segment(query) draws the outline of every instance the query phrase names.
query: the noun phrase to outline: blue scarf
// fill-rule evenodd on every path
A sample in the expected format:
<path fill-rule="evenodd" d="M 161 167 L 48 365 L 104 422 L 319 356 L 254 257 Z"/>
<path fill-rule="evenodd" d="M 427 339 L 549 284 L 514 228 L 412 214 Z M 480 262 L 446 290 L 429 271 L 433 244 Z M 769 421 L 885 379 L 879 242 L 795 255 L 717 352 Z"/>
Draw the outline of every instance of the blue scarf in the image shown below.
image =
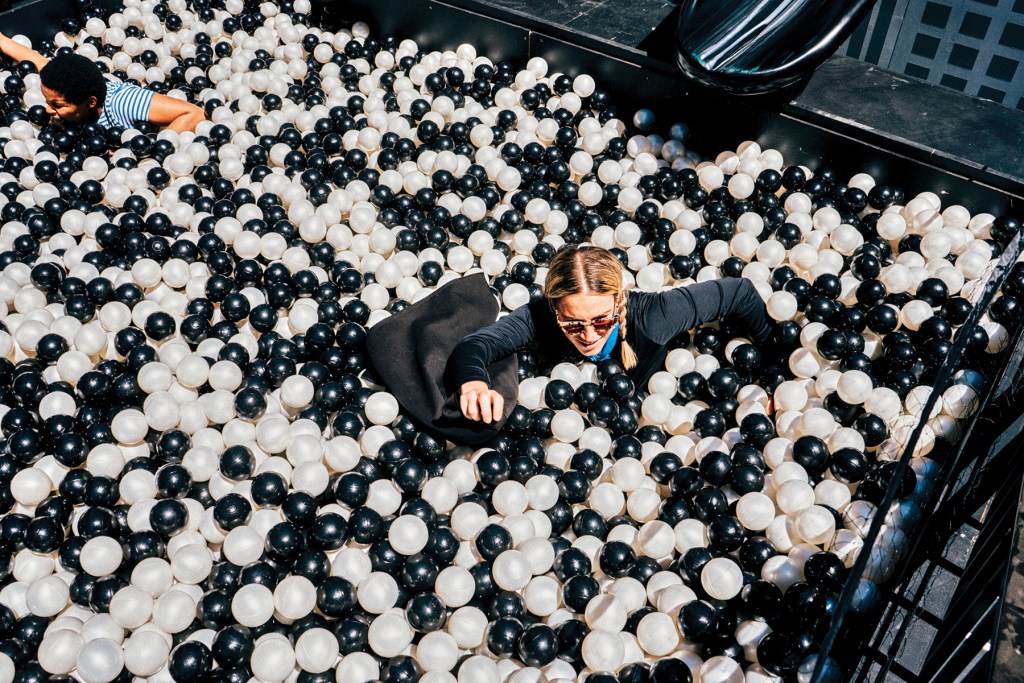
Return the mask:
<path fill-rule="evenodd" d="M 612 352 L 618 340 L 620 326 L 617 324 L 612 330 L 605 344 L 600 352 L 594 355 L 589 357 L 590 360 L 599 362 L 610 358 Z"/>

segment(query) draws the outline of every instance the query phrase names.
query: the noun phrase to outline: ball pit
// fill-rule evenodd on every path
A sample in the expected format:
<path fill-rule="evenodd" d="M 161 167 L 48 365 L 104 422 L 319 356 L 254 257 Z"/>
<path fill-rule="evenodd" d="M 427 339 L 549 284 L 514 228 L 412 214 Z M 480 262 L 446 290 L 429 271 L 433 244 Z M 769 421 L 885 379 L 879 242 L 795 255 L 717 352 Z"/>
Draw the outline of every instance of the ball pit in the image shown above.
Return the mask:
<path fill-rule="evenodd" d="M 813 672 L 822 630 L 876 515 L 885 516 L 853 606 L 867 612 L 902 555 L 939 471 L 929 453 L 954 439 L 983 391 L 982 375 L 965 366 L 925 418 L 932 380 L 955 339 L 969 339 L 967 366 L 983 367 L 1006 346 L 1024 283 L 1024 271 L 975 328 L 964 326 L 980 283 L 1020 224 L 857 176 L 786 165 L 780 153 L 750 141 L 706 161 L 687 149 L 685 125 L 660 136 L 649 110 L 623 120 L 593 77 L 565 75 L 538 57 L 521 69 L 493 63 L 470 46 L 428 53 L 412 42 L 372 36 L 363 23 L 331 34 L 308 24 L 309 1 L 265 3 L 133 0 L 120 12 L 66 27 L 43 51 L 71 47 L 124 76 L 205 105 L 209 117 L 192 135 L 144 130 L 63 132 L 47 125 L 36 74 L 17 68 L 4 74 L 0 227 L 0 504 L 0 682 L 67 676 L 89 683 L 204 680 L 213 671 L 229 681 L 591 681 L 780 680 Z M 615 362 L 539 367 L 528 351 L 520 354 L 521 392 L 502 435 L 479 451 L 437 442 L 405 418 L 394 396 L 364 378 L 366 329 L 461 275 L 484 271 L 507 311 L 539 297 L 547 264 L 559 246 L 584 241 L 617 250 L 631 287 L 648 292 L 729 275 L 752 279 L 778 328 L 769 348 L 758 349 L 728 320 L 672 341 L 664 370 L 635 388 Z M 919 419 L 927 421 L 895 504 L 878 512 L 893 469 Z"/>

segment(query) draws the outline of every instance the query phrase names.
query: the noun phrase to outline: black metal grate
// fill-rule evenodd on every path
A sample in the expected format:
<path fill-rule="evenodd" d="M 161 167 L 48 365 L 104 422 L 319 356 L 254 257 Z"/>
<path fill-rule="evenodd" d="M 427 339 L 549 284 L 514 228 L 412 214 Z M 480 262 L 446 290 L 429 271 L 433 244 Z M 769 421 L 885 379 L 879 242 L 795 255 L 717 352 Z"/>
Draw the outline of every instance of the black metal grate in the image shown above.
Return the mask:
<path fill-rule="evenodd" d="M 1017 76 L 1024 72 L 1024 0 L 880 0 L 867 18 L 841 49 L 841 53 L 911 76 L 928 80 L 966 93 L 1024 110 L 1024 78 Z"/>

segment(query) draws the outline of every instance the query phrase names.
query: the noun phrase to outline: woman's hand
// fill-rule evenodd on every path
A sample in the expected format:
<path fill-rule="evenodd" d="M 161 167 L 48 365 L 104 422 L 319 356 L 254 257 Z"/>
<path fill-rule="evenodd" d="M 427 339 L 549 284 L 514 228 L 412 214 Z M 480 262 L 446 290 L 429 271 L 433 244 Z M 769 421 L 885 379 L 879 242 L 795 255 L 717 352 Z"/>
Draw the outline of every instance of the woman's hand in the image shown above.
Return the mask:
<path fill-rule="evenodd" d="M 503 398 L 497 391 L 490 389 L 486 382 L 480 381 L 470 381 L 462 385 L 460 392 L 460 405 L 462 412 L 468 419 L 488 423 L 495 422 L 501 418 L 503 409 Z"/>

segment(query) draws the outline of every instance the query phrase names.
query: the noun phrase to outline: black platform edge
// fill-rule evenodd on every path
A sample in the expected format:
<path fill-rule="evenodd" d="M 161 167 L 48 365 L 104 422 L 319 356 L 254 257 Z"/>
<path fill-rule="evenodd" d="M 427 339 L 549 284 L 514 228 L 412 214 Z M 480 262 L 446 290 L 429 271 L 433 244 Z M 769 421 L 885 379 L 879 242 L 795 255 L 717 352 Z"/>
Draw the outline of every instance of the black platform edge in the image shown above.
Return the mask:
<path fill-rule="evenodd" d="M 894 183 L 913 193 L 930 191 L 940 195 L 945 203 L 961 203 L 974 212 L 1024 214 L 1024 183 L 1014 172 L 1000 172 L 991 165 L 957 156 L 958 136 L 952 132 L 941 148 L 891 134 L 843 114 L 834 114 L 814 93 L 841 88 L 812 80 L 803 93 L 781 103 L 770 98 L 732 98 L 702 90 L 683 79 L 673 64 L 670 30 L 675 15 L 667 16 L 639 46 L 625 45 L 538 18 L 532 14 L 472 0 L 349 0 L 342 9 L 349 19 L 368 21 L 375 32 L 411 38 L 426 50 L 449 50 L 468 42 L 494 61 L 509 60 L 522 67 L 530 57 L 545 57 L 553 69 L 573 75 L 588 72 L 612 95 L 624 118 L 633 114 L 621 104 L 654 110 L 662 129 L 677 121 L 687 123 L 691 132 L 686 145 L 709 156 L 748 140 L 780 150 L 788 163 L 799 163 L 813 169 L 827 165 L 850 175 L 860 172 L 871 173 L 878 182 Z M 963 107 L 995 107 L 1007 117 L 1009 129 L 1018 115 L 1024 132 L 1024 114 L 920 81 L 921 88 L 934 88 L 938 100 L 960 98 Z M 879 72 L 877 67 L 834 56 L 822 71 L 829 80 L 833 68 L 851 69 L 850 63 Z M 913 112 L 913 101 L 902 102 L 905 94 L 897 90 L 891 95 L 898 111 Z"/>
<path fill-rule="evenodd" d="M 801 118 L 827 126 L 836 131 L 918 158 L 926 157 L 923 161 L 1018 195 L 1024 190 L 1024 112 L 987 100 L 971 97 L 950 89 L 915 78 L 896 74 L 852 58 L 836 55 L 820 68 L 802 91 L 787 107 L 787 111 L 800 112 Z"/>

